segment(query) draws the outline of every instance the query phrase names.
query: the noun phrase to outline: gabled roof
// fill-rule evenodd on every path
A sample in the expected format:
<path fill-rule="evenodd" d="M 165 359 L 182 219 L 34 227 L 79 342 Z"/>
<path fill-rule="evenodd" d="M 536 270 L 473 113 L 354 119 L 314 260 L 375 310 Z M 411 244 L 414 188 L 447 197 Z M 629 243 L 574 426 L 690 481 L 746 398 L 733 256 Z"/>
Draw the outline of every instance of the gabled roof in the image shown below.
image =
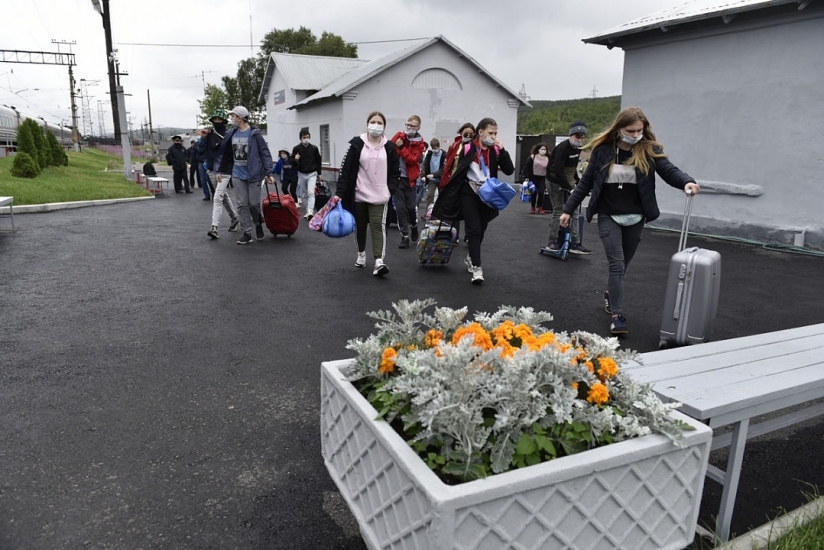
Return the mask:
<path fill-rule="evenodd" d="M 341 96 L 355 87 L 422 50 L 438 42 L 442 42 L 455 51 L 469 62 L 514 98 L 529 106 L 529 103 L 491 74 L 467 54 L 442 36 L 432 38 L 423 39 L 405 48 L 364 64 L 341 76 L 316 93 L 297 103 L 290 108 L 302 107 L 317 101 Z"/>
<path fill-rule="evenodd" d="M 695 23 L 717 18 L 722 20 L 724 24 L 729 23 L 739 14 L 772 8 L 789 4 L 798 4 L 798 10 L 805 8 L 812 0 L 691 0 L 680 5 L 660 11 L 613 28 L 592 37 L 583 39 L 583 42 L 604 45 L 611 48 L 617 41 L 646 32 L 657 30 L 665 32 L 672 27 L 689 23 Z"/>
<path fill-rule="evenodd" d="M 259 98 L 265 100 L 275 68 L 279 70 L 284 77 L 289 88 L 295 90 L 320 90 L 343 75 L 367 63 L 368 60 L 353 58 L 334 57 L 277 53 L 272 53 L 269 59 Z"/>

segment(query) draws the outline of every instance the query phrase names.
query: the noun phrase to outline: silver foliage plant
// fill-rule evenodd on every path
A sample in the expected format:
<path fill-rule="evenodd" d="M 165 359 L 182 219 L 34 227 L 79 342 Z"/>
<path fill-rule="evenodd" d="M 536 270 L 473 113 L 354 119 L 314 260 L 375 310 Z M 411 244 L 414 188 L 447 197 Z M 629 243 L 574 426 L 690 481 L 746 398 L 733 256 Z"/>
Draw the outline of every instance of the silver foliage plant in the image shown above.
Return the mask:
<path fill-rule="evenodd" d="M 346 347 L 357 353 L 355 363 L 346 375 L 351 382 L 378 378 L 386 382 L 379 388 L 408 406 L 400 416 L 405 426 L 416 425 L 420 428 L 410 442 L 437 443 L 445 459 L 464 466 L 466 472 L 486 454 L 493 474 L 511 469 L 516 447 L 523 434 L 534 435 L 536 424 L 548 432 L 560 424 L 572 425 L 578 423 L 589 426 L 593 445 L 606 434 L 615 442 L 654 433 L 664 434 L 680 447 L 683 438 L 682 431 L 690 426 L 666 416 L 681 404 L 664 404 L 647 385 L 639 383 L 619 369 L 630 360 L 641 362 L 637 352 L 619 349 L 618 340 L 584 332 L 555 333 L 555 345 L 547 345 L 533 351 L 522 346 L 509 356 L 502 356 L 500 347 L 485 351 L 476 345 L 472 336 L 465 336 L 454 345 L 449 341 L 455 330 L 476 321 L 487 332 L 507 321 L 528 326 L 536 336 L 548 332 L 542 325 L 553 319 L 548 312 L 535 312 L 532 308 L 503 306 L 496 313 L 477 313 L 469 319 L 467 309 L 436 308 L 429 314 L 436 301 L 428 299 L 393 303 L 393 310 L 371 312 L 377 332 L 364 339 L 351 339 Z M 605 381 L 577 360 L 582 346 L 588 358 L 609 357 L 618 365 L 618 373 Z M 601 406 L 580 398 L 576 384 L 592 385 L 601 382 L 608 388 L 609 403 Z M 378 373 L 384 350 L 390 347 L 397 350 L 393 371 L 390 375 Z M 422 344 L 429 329 L 440 330 L 446 337 L 438 346 L 427 348 Z M 386 416 L 391 421 L 399 411 L 390 411 Z M 488 411 L 494 411 L 494 423 L 488 420 Z"/>

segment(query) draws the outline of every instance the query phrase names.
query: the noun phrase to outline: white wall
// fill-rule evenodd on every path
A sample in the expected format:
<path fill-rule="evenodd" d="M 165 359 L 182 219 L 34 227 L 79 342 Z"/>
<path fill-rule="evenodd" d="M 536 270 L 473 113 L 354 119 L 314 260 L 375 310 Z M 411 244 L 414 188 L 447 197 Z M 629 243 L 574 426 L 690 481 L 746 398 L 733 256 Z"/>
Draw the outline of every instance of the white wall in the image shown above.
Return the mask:
<path fill-rule="evenodd" d="M 824 248 L 824 227 L 821 214 L 824 155 L 821 124 L 824 120 L 824 57 L 822 47 L 824 19 L 820 18 L 765 28 L 744 29 L 731 24 L 727 28 L 736 32 L 632 49 L 625 52 L 622 106 L 637 105 L 643 109 L 673 162 L 699 181 L 722 182 L 720 186 L 735 193 L 764 191 L 760 196 L 725 193 L 702 194 L 695 202 L 693 226 L 731 234 L 790 243 L 795 232 L 807 231 L 807 243 Z M 679 219 L 683 212 L 683 196 L 662 182 L 657 193 L 662 212 Z"/>

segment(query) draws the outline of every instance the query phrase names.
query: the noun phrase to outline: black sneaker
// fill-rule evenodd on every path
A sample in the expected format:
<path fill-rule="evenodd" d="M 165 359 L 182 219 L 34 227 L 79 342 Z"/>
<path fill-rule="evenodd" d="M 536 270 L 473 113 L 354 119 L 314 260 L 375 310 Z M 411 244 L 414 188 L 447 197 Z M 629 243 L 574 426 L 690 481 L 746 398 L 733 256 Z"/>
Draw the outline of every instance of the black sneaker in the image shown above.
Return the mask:
<path fill-rule="evenodd" d="M 237 242 L 237 244 L 242 245 L 248 244 L 252 242 L 254 242 L 250 233 L 244 233 L 241 237 Z"/>
<path fill-rule="evenodd" d="M 206 201 L 210 201 L 213 200 L 209 197 L 205 197 L 201 200 Z"/>
<path fill-rule="evenodd" d="M 579 255 L 589 255 L 593 252 L 586 248 L 580 243 L 574 243 L 569 248 L 569 253 Z"/>
<path fill-rule="evenodd" d="M 232 220 L 228 229 L 229 232 L 233 232 L 237 231 L 239 224 L 240 223 L 238 218 L 234 218 L 236 219 Z"/>
<path fill-rule="evenodd" d="M 214 239 L 218 239 L 219 238 L 218 233 L 217 226 L 212 226 L 207 234 L 210 238 Z"/>
<path fill-rule="evenodd" d="M 411 229 L 411 241 L 416 242 L 418 241 L 419 237 L 419 233 L 417 225 L 413 225 Z"/>
<path fill-rule="evenodd" d="M 257 240 L 263 240 L 265 237 L 264 231 L 262 225 L 257 225 L 256 228 L 256 236 Z"/>
<path fill-rule="evenodd" d="M 410 244 L 410 239 L 408 236 L 404 235 L 401 238 L 401 242 L 399 243 L 398 248 L 403 249 L 409 248 Z"/>
<path fill-rule="evenodd" d="M 604 291 L 603 298 L 604 296 L 604 306 L 605 312 L 611 315 L 612 311 L 610 302 L 609 293 L 608 291 Z"/>
<path fill-rule="evenodd" d="M 628 329 L 625 317 L 621 314 L 616 315 L 618 316 L 613 317 L 610 328 L 610 332 L 614 335 L 624 335 L 628 333 Z"/>

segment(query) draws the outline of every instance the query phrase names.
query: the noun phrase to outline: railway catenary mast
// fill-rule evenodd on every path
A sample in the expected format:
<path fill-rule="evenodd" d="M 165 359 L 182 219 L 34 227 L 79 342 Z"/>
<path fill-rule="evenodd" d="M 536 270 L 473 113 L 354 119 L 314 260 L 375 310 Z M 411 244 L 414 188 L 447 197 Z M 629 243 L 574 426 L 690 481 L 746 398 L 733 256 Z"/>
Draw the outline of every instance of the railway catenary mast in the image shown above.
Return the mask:
<path fill-rule="evenodd" d="M 115 60 L 115 56 L 112 45 L 112 41 L 110 17 L 109 0 L 91 0 L 93 7 L 102 17 L 105 36 L 109 83 L 115 139 L 119 141 L 121 138 L 121 132 L 119 116 L 116 76 Z"/>

